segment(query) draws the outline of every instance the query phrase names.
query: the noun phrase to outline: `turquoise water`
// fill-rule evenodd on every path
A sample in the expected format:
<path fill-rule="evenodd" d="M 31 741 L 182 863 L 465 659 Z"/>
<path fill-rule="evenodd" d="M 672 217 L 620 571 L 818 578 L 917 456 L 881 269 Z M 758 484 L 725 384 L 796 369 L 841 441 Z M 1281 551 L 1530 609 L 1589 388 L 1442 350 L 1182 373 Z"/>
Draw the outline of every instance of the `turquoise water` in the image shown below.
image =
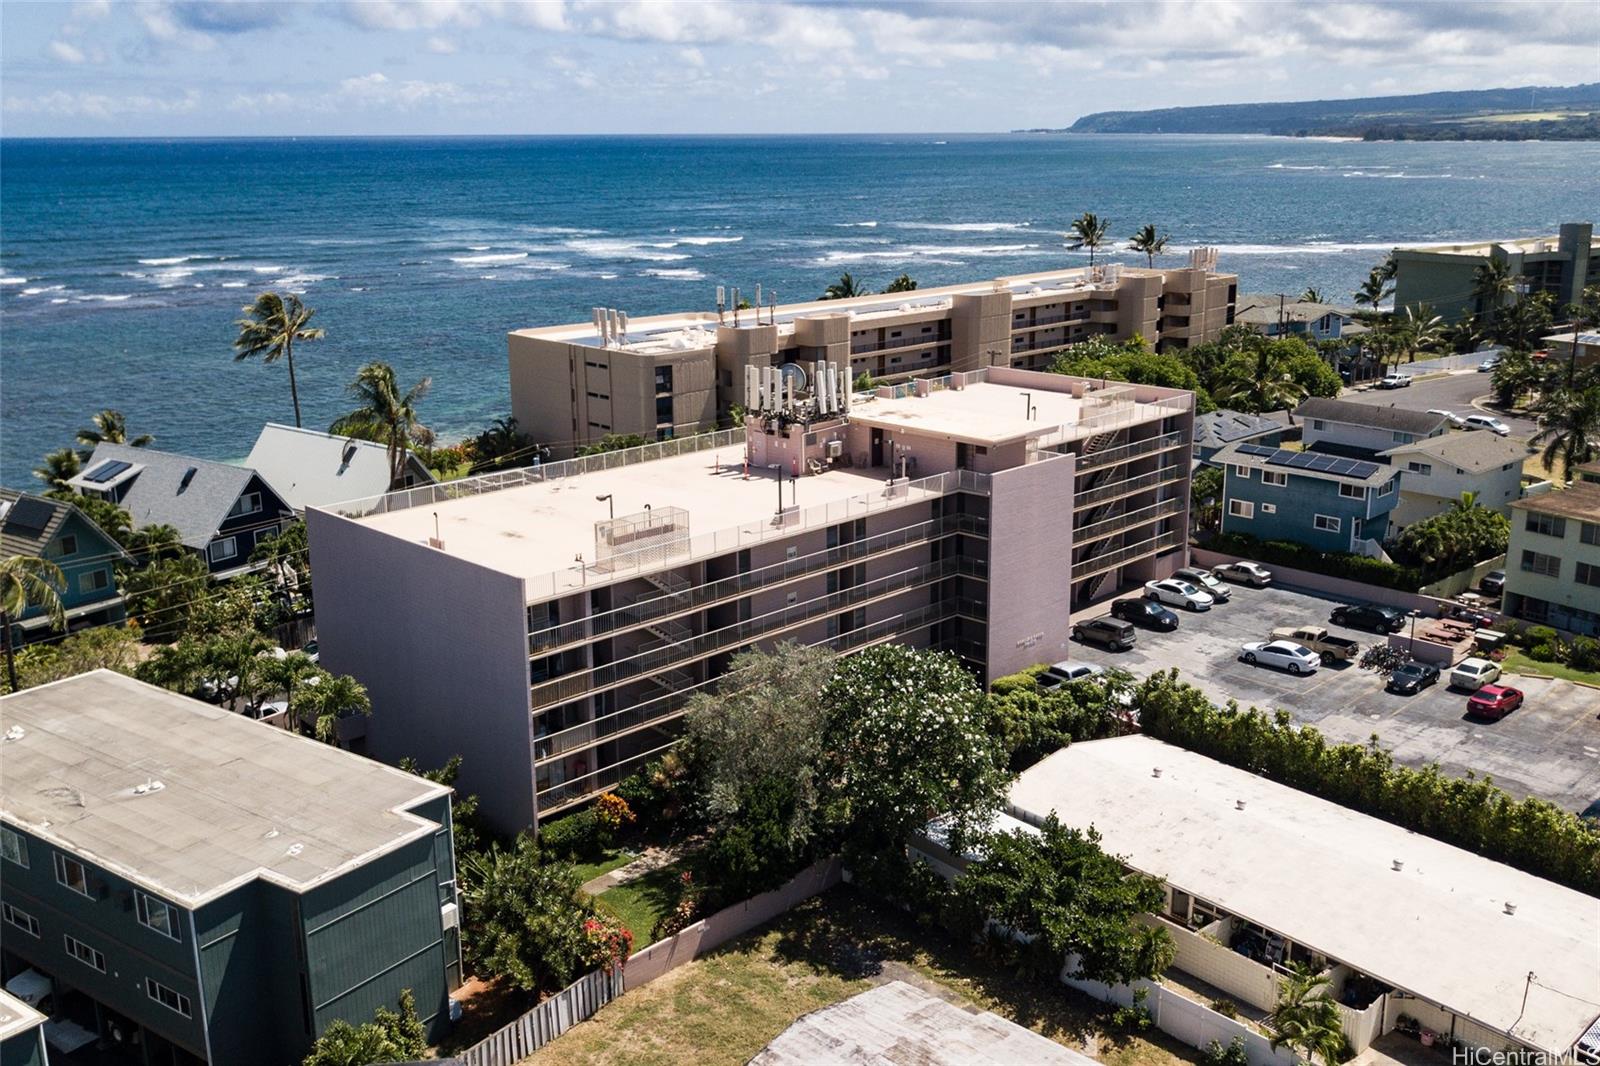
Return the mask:
<path fill-rule="evenodd" d="M 775 288 L 783 301 L 811 298 L 845 269 L 880 286 L 904 270 L 926 285 L 1087 262 L 1062 247 L 1061 230 L 1085 209 L 1109 218 L 1119 239 L 1149 221 L 1170 232 L 1174 250 L 1212 243 L 1246 290 L 1297 292 L 1312 284 L 1344 297 L 1391 244 L 1543 232 L 1600 207 L 1600 144 L 1373 144 L 1262 138 L 955 136 L 941 137 L 0 141 L 0 481 L 22 485 L 41 452 L 65 444 L 93 410 L 115 405 L 163 447 L 221 459 L 244 456 L 264 420 L 292 420 L 283 369 L 232 363 L 230 345 L 239 308 L 264 287 L 303 292 L 329 337 L 300 349 L 297 365 L 308 425 L 323 426 L 344 409 L 343 385 L 363 361 L 387 359 L 407 378 L 433 376 L 426 417 L 442 433 L 466 432 L 509 409 L 504 333 L 509 329 L 585 318 L 600 303 L 638 315 L 712 304 L 715 284 Z"/>

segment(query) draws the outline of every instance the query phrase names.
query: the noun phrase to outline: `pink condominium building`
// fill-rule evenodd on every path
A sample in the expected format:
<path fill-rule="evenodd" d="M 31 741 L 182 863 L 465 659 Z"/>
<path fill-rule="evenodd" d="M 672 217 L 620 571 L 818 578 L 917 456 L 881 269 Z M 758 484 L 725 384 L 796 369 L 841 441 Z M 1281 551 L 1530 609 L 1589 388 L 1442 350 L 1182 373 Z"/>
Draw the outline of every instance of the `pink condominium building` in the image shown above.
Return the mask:
<path fill-rule="evenodd" d="M 779 368 L 742 368 L 737 402 L 747 411 L 743 427 L 309 510 L 324 665 L 359 677 L 374 698 L 367 750 L 388 762 L 413 755 L 426 767 L 463 755 L 462 785 L 505 830 L 527 826 L 603 792 L 674 743 L 685 703 L 694 692 L 715 684 L 741 649 L 790 641 L 852 651 L 885 641 L 950 650 L 986 681 L 1036 662 L 1065 659 L 1073 609 L 1185 565 L 1194 395 L 1185 391 L 1076 378 L 995 366 L 854 392 L 840 366 L 821 357 Z"/>

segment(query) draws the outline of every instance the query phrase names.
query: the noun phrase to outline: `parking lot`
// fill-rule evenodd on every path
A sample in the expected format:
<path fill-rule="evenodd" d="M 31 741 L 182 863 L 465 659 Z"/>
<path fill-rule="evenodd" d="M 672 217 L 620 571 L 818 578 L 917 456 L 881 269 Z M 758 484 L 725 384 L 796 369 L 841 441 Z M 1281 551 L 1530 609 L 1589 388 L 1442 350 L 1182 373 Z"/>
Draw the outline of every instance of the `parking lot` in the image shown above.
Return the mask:
<path fill-rule="evenodd" d="M 1338 742 L 1364 743 L 1375 733 L 1400 762 L 1416 765 L 1437 761 L 1448 773 L 1488 775 L 1513 794 L 1539 796 L 1570 810 L 1581 810 L 1600 795 L 1600 692 L 1567 682 L 1508 675 L 1503 682 L 1526 693 L 1525 705 L 1495 723 L 1466 718 L 1467 694 L 1449 689 L 1444 673 L 1437 684 L 1409 697 L 1385 692 L 1383 678 L 1352 663 L 1323 668 L 1303 678 L 1238 660 L 1242 643 L 1268 639 L 1272 627 L 1326 624 L 1330 633 L 1359 641 L 1363 650 L 1383 637 L 1330 624 L 1329 614 L 1338 601 L 1286 588 L 1253 589 L 1234 585 L 1231 601 L 1199 614 L 1175 608 L 1181 619 L 1178 630 L 1164 633 L 1140 628 L 1135 648 L 1118 653 L 1074 640 L 1071 658 L 1126 670 L 1139 678 L 1171 666 L 1219 703 L 1233 697 L 1244 707 L 1281 708 Z"/>

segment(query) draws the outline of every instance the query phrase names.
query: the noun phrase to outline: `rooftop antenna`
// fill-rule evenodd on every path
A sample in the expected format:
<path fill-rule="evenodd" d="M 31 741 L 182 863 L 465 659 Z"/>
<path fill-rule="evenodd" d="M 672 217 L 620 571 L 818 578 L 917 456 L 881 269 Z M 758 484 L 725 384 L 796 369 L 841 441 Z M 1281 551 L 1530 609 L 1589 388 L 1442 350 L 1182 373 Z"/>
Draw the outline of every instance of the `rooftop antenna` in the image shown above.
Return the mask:
<path fill-rule="evenodd" d="M 769 309 L 768 318 L 768 324 L 775 324 L 775 315 L 777 303 L 777 294 L 775 290 L 769 290 L 768 295 L 768 305 Z"/>
<path fill-rule="evenodd" d="M 717 312 L 719 323 L 725 322 L 725 287 L 719 284 L 716 288 L 716 298 Z"/>
<path fill-rule="evenodd" d="M 755 293 L 753 302 L 756 320 L 756 325 L 760 326 L 761 322 L 760 310 L 762 303 L 762 286 L 758 282 L 755 287 Z"/>
<path fill-rule="evenodd" d="M 617 314 L 619 330 L 619 340 L 625 343 L 628 329 L 628 316 L 626 312 L 618 311 Z"/>
<path fill-rule="evenodd" d="M 733 287 L 731 301 L 733 313 L 733 323 L 736 328 L 740 325 L 740 291 L 738 287 Z"/>

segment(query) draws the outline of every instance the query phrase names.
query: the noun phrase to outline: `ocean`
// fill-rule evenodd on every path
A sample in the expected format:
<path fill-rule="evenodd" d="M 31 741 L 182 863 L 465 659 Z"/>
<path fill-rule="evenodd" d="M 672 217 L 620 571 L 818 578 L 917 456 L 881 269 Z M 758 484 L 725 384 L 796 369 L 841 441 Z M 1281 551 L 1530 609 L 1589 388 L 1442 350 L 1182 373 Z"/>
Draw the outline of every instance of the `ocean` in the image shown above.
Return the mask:
<path fill-rule="evenodd" d="M 1392 244 L 1553 232 L 1561 221 L 1593 218 L 1600 203 L 1600 143 L 1377 143 L 1212 136 L 915 135 L 911 136 L 0 141 L 0 482 L 26 487 L 41 453 L 67 444 L 94 411 L 110 405 L 167 449 L 226 460 L 244 457 L 264 421 L 293 421 L 284 368 L 233 363 L 231 345 L 240 308 L 265 288 L 301 293 L 328 337 L 296 348 L 305 423 L 321 429 L 349 406 L 343 387 L 362 362 L 389 360 L 405 382 L 431 375 L 424 420 L 449 439 L 509 412 L 505 333 L 514 328 L 588 319 L 592 306 L 613 306 L 637 315 L 713 305 L 716 284 L 776 291 L 781 302 L 813 298 L 844 270 L 880 287 L 904 271 L 926 285 L 1087 263 L 1087 254 L 1066 250 L 1061 232 L 1083 210 L 1108 218 L 1119 245 L 1108 257 L 1140 263 L 1125 239 L 1147 221 L 1172 235 L 1165 263 L 1180 264 L 1187 248 L 1213 244 L 1244 290 L 1299 292 L 1312 285 L 1345 300 Z"/>

